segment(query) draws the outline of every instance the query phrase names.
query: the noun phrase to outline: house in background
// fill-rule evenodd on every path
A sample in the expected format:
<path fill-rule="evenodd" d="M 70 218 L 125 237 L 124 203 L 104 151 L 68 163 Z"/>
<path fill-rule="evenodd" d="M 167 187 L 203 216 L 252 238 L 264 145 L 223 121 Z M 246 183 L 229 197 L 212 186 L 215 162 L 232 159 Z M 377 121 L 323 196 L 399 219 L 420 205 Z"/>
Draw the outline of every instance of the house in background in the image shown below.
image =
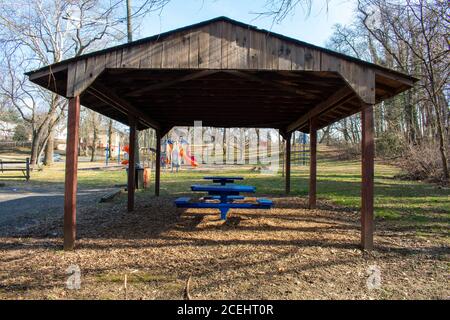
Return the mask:
<path fill-rule="evenodd" d="M 3 141 L 11 141 L 14 139 L 13 138 L 17 124 L 13 123 L 12 122 L 0 121 L 0 140 Z"/>
<path fill-rule="evenodd" d="M 111 150 L 112 156 L 115 157 L 118 152 L 118 147 L 123 148 L 128 142 L 128 134 L 126 130 L 122 130 L 113 126 L 112 130 L 111 145 L 112 143 Z M 106 148 L 109 142 L 109 131 L 107 127 L 98 130 L 97 136 L 96 151 L 96 155 L 105 155 Z M 93 133 L 90 133 L 86 136 L 80 137 L 80 154 L 88 154 L 92 148 L 93 137 Z M 60 130 L 57 130 L 57 133 L 55 137 L 56 141 L 55 148 L 61 151 L 65 151 L 66 147 L 66 137 L 67 131 L 65 127 Z"/>
<path fill-rule="evenodd" d="M 128 142 L 128 133 L 117 128 L 113 127 L 112 131 L 110 151 L 112 156 L 115 157 L 118 151 L 118 147 L 123 148 Z M 105 150 L 109 143 L 109 133 L 108 128 L 104 128 L 99 130 L 98 136 L 97 149 L 96 147 L 97 152 L 95 153 L 105 155 Z M 92 142 L 92 137 L 89 137 L 88 147 Z"/>

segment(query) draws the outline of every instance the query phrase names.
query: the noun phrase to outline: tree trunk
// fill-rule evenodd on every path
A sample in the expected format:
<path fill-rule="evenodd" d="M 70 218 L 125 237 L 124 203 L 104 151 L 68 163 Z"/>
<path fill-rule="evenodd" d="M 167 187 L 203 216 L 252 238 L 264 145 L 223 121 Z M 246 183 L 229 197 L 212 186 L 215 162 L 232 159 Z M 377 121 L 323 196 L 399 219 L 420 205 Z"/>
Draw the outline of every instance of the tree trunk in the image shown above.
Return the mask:
<path fill-rule="evenodd" d="M 91 149 L 91 155 L 90 162 L 94 162 L 95 158 L 95 155 L 97 143 L 97 130 L 94 129 L 93 135 L 93 139 Z"/>
<path fill-rule="evenodd" d="M 48 166 L 52 164 L 53 164 L 54 144 L 54 130 L 52 130 L 49 134 L 49 135 L 45 149 L 44 158 L 44 165 Z"/>
<path fill-rule="evenodd" d="M 112 128 L 113 120 L 111 119 L 109 120 L 108 129 L 108 146 L 109 150 L 108 155 L 108 159 L 111 159 L 112 157 L 112 151 L 111 153 L 112 145 Z"/>
<path fill-rule="evenodd" d="M 217 164 L 215 160 L 216 160 L 216 146 L 217 132 L 217 128 L 213 128 L 212 130 L 214 130 L 213 139 L 212 154 L 211 156 L 213 160 L 214 165 L 215 164 Z"/>
<path fill-rule="evenodd" d="M 257 166 L 260 162 L 259 151 L 260 147 L 259 149 L 260 141 L 260 132 L 258 128 L 255 129 L 257 137 L 256 150 L 256 160 Z"/>
<path fill-rule="evenodd" d="M 322 142 L 327 141 L 327 145 L 328 145 L 329 139 L 328 139 L 331 127 L 332 126 L 327 126 L 323 131 L 323 132 L 322 136 L 319 142 L 319 144 L 324 143 Z M 346 128 L 346 119 L 344 118 L 345 123 L 344 127 Z"/>
<path fill-rule="evenodd" d="M 128 42 L 132 42 L 132 28 L 131 15 L 132 17 L 131 8 L 131 0 L 127 0 L 126 3 L 127 24 L 127 40 Z"/>
<path fill-rule="evenodd" d="M 223 138 L 222 142 L 223 156 L 223 163 L 226 163 L 227 150 L 226 149 L 226 128 L 223 128 Z"/>
<path fill-rule="evenodd" d="M 134 158 L 135 160 L 135 164 L 136 166 L 140 164 L 140 154 L 139 137 L 139 133 L 141 133 L 137 130 L 136 129 L 135 140 L 135 154 Z"/>
<path fill-rule="evenodd" d="M 30 164 L 31 168 L 33 168 L 37 165 L 38 161 L 38 155 L 39 147 L 40 137 L 39 133 L 35 130 L 33 130 L 31 148 L 30 160 Z"/>
<path fill-rule="evenodd" d="M 127 42 L 131 42 L 133 41 L 132 30 L 132 23 L 131 0 L 126 0 L 126 4 L 127 24 Z M 135 165 L 138 165 L 140 162 L 140 158 L 139 149 L 140 151 L 139 142 L 139 132 L 140 131 L 136 130 L 135 141 L 135 154 L 134 158 L 135 162 Z"/>
<path fill-rule="evenodd" d="M 53 164 L 54 144 L 54 133 L 57 120 L 57 115 L 53 112 L 49 117 L 48 125 L 46 130 L 47 136 L 47 141 L 45 145 L 44 159 L 43 163 L 47 166 Z M 59 98 L 55 95 L 53 93 L 50 107 L 53 111 L 54 110 Z"/>
<path fill-rule="evenodd" d="M 416 143 L 416 127 L 415 123 L 414 106 L 413 107 L 410 91 L 403 95 L 405 99 L 404 104 L 404 108 L 406 120 L 406 126 L 407 140 L 410 144 L 415 145 Z"/>
<path fill-rule="evenodd" d="M 439 150 L 440 152 L 443 169 L 444 178 L 448 181 L 449 179 L 449 173 L 448 164 L 447 153 L 446 148 L 445 137 L 440 114 L 439 105 L 435 104 L 436 110 L 438 135 L 439 137 Z"/>

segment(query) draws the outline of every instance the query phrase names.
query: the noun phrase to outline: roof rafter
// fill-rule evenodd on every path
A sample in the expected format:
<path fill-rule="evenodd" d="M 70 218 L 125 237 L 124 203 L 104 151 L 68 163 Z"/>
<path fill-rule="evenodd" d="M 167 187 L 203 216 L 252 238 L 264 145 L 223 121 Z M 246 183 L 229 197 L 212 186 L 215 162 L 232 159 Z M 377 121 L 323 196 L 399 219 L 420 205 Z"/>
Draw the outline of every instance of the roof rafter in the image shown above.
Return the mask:
<path fill-rule="evenodd" d="M 113 92 L 101 84 L 97 83 L 88 87 L 87 91 L 93 94 L 104 102 L 116 109 L 123 112 L 128 115 L 131 114 L 137 117 L 141 121 L 147 125 L 157 130 L 159 130 L 161 126 L 158 122 L 152 119 L 135 107 L 128 102 L 122 99 L 117 95 Z"/>
<path fill-rule="evenodd" d="M 274 80 L 268 80 L 242 71 L 232 70 L 223 70 L 223 72 L 239 77 L 252 81 L 258 82 L 264 84 L 275 87 L 284 91 L 303 96 L 305 93 L 304 91 L 300 90 L 286 84 L 283 84 L 278 82 Z"/>
<path fill-rule="evenodd" d="M 309 119 L 316 117 L 323 113 L 339 106 L 354 98 L 355 94 L 349 87 L 345 86 L 332 95 L 327 99 L 316 106 L 298 119 L 287 126 L 286 131 L 291 132 L 297 129 L 301 128 L 306 124 L 308 124 Z"/>
<path fill-rule="evenodd" d="M 164 82 L 151 85 L 143 87 L 128 93 L 127 96 L 139 96 L 144 93 L 150 92 L 151 91 L 163 89 L 174 85 L 183 82 L 196 79 L 210 75 L 220 72 L 220 70 L 203 70 L 175 79 Z"/>

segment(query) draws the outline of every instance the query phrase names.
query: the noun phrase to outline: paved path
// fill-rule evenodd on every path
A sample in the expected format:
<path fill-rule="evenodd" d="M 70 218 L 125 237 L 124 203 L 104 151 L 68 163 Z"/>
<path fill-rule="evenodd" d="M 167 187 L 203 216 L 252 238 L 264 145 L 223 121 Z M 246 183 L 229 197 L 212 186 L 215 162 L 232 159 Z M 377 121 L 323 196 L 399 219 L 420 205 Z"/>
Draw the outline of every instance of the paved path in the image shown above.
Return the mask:
<path fill-rule="evenodd" d="M 14 231 L 19 231 L 36 224 L 56 215 L 63 217 L 64 195 L 64 188 L 62 184 L 59 186 L 44 187 L 38 186 L 18 186 L 20 187 L 8 186 L 0 187 L 0 236 L 5 230 Z M 106 193 L 117 188 L 97 188 L 95 189 L 84 189 L 78 190 L 77 205 L 88 205 L 98 203 L 100 198 Z"/>

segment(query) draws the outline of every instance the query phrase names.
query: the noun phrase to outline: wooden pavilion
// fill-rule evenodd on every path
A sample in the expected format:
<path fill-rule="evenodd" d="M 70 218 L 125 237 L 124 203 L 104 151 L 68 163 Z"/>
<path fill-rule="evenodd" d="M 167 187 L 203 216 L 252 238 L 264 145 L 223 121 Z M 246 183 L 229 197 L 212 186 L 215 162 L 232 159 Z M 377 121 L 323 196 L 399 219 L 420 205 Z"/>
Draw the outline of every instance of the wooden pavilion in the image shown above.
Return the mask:
<path fill-rule="evenodd" d="M 200 119 L 204 126 L 270 128 L 278 129 L 286 142 L 286 193 L 290 192 L 290 159 L 291 133 L 296 130 L 310 134 L 311 154 L 309 192 L 309 207 L 314 208 L 316 204 L 316 158 L 317 130 L 356 113 L 361 113 L 362 147 L 361 224 L 361 247 L 370 250 L 373 246 L 374 152 L 374 130 L 373 105 L 411 88 L 416 79 L 408 75 L 268 31 L 224 17 L 220 17 L 176 30 L 72 58 L 27 73 L 31 81 L 69 99 L 67 135 L 64 219 L 64 249 L 74 249 L 76 233 L 77 151 L 78 140 L 80 104 L 129 126 L 130 130 L 130 168 L 134 167 L 135 131 L 153 127 L 157 134 L 157 160 L 160 155 L 160 140 L 173 126 L 188 126 Z M 128 170 L 128 211 L 134 209 L 134 170 Z M 156 161 L 155 194 L 159 196 L 160 180 L 160 162 Z"/>

